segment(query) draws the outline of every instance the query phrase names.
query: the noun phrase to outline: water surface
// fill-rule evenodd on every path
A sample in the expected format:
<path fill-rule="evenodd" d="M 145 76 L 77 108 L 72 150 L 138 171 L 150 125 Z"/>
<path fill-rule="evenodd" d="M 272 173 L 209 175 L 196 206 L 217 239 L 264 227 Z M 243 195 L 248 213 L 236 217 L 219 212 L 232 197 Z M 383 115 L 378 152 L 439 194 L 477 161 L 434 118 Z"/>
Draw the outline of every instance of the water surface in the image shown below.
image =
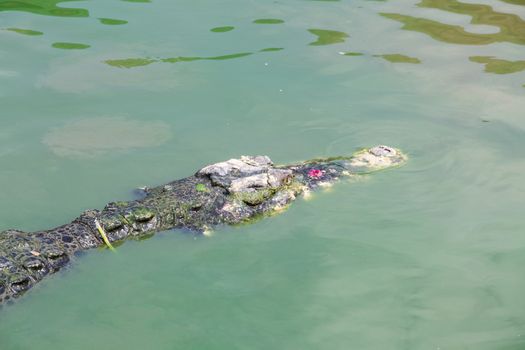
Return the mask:
<path fill-rule="evenodd" d="M 285 213 L 250 226 L 222 229 L 207 238 L 178 231 L 164 232 L 149 240 L 125 243 L 113 254 L 106 250 L 87 252 L 68 269 L 43 282 L 23 298 L 0 311 L 0 349 L 271 349 L 525 349 L 525 279 L 521 269 L 525 262 L 524 220 L 525 111 L 525 7 L 521 0 L 467 0 L 309 1 L 305 0 L 215 1 L 26 1 L 0 1 L 0 97 L 1 110 L 0 141 L 0 229 L 15 228 L 31 231 L 68 223 L 84 209 L 101 207 L 109 201 L 133 199 L 133 189 L 187 176 L 205 164 L 247 154 L 269 154 L 277 164 L 324 156 L 348 155 L 358 148 L 383 143 L 404 149 L 411 159 L 405 167 L 380 173 L 315 194 L 311 200 L 300 200 Z"/>

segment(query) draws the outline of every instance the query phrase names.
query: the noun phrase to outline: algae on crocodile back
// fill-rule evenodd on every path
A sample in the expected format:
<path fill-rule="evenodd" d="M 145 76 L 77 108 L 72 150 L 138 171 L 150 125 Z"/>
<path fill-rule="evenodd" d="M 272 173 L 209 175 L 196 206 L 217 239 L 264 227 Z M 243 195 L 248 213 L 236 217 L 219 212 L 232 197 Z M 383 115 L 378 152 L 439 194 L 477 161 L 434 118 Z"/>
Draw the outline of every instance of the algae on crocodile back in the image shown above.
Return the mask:
<path fill-rule="evenodd" d="M 497 42 L 507 42 L 521 45 L 525 45 L 525 20 L 515 14 L 499 12 L 494 11 L 491 6 L 478 4 L 466 3 L 455 0 L 423 0 L 416 5 L 419 7 L 436 9 L 450 12 L 458 14 L 471 16 L 471 23 L 478 25 L 486 25 L 498 27 L 499 31 L 495 33 L 486 34 L 482 34 L 467 32 L 462 26 L 446 24 L 437 21 L 419 17 L 415 17 L 396 13 L 381 13 L 382 16 L 398 21 L 404 24 L 402 28 L 406 30 L 414 31 L 424 33 L 439 41 L 456 44 L 471 45 L 485 45 Z"/>
<path fill-rule="evenodd" d="M 400 54 L 385 54 L 381 55 L 373 55 L 376 57 L 380 57 L 392 63 L 405 63 L 418 64 L 422 62 L 417 58 L 404 55 Z"/>
<path fill-rule="evenodd" d="M 308 31 L 318 37 L 316 41 L 310 43 L 309 45 L 314 46 L 331 45 L 329 44 L 343 43 L 349 36 L 348 34 L 340 31 L 321 29 L 308 29 Z"/>
<path fill-rule="evenodd" d="M 525 60 L 512 61 L 501 59 L 496 58 L 489 56 L 472 56 L 468 59 L 473 62 L 480 63 L 485 65 L 485 72 L 499 74 L 509 74 L 519 72 L 525 70 Z"/>

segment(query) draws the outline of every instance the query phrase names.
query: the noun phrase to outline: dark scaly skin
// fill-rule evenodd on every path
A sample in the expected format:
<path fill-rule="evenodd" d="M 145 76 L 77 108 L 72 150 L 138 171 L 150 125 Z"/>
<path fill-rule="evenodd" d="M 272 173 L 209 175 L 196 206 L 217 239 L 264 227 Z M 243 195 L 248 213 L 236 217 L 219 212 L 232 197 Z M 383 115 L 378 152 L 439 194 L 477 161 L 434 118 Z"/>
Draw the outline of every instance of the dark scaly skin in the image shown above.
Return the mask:
<path fill-rule="evenodd" d="M 56 272 L 68 264 L 78 252 L 106 245 L 96 227 L 97 221 L 105 232 L 110 242 L 118 242 L 128 238 L 145 237 L 159 231 L 181 228 L 197 232 L 203 232 L 220 225 L 240 224 L 283 209 L 299 195 L 327 184 L 332 184 L 340 178 L 402 164 L 407 158 L 398 151 L 383 145 L 354 154 L 352 157 L 313 160 L 299 164 L 275 167 L 267 157 L 249 157 L 229 161 L 242 166 L 232 168 L 225 162 L 206 167 L 194 175 L 165 185 L 145 190 L 145 197 L 135 201 L 109 203 L 103 210 L 87 210 L 70 223 L 50 230 L 30 233 L 14 230 L 0 231 L 0 303 L 11 300 L 21 295 L 48 275 Z M 375 164 L 375 160 L 381 160 L 380 164 Z"/>

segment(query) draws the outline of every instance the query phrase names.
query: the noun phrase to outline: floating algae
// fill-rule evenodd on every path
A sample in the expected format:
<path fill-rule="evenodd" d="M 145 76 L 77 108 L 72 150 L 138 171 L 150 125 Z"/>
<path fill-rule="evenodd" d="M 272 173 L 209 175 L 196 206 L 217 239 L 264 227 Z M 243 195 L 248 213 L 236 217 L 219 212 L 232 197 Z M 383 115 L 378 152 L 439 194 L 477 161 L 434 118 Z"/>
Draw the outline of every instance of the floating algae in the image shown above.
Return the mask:
<path fill-rule="evenodd" d="M 35 36 L 43 35 L 45 33 L 38 31 L 26 29 L 16 28 L 6 28 L 7 31 L 9 31 L 24 35 Z"/>
<path fill-rule="evenodd" d="M 382 16 L 398 21 L 404 24 L 402 28 L 406 30 L 414 31 L 424 33 L 439 41 L 456 44 L 473 45 L 485 45 L 497 42 L 507 42 L 516 44 L 525 45 L 525 20 L 514 14 L 503 13 L 494 11 L 491 6 L 485 5 L 466 3 L 462 3 L 456 0 L 423 0 L 416 6 L 427 8 L 432 8 L 464 15 L 468 15 L 472 17 L 471 23 L 477 25 L 488 25 L 498 27 L 499 31 L 497 33 L 485 34 L 479 34 L 467 32 L 462 26 L 446 24 L 436 21 L 423 18 L 394 13 L 381 13 Z"/>
<path fill-rule="evenodd" d="M 308 29 L 309 32 L 319 37 L 315 42 L 310 43 L 309 45 L 316 46 L 327 45 L 339 43 L 343 43 L 349 36 L 348 34 L 343 32 L 331 30 L 319 29 Z"/>
<path fill-rule="evenodd" d="M 103 61 L 108 65 L 120 68 L 131 68 L 143 66 L 158 62 L 172 63 L 187 62 L 199 61 L 204 60 L 226 60 L 240 58 L 254 54 L 251 52 L 245 52 L 243 53 L 238 53 L 226 55 L 219 56 L 203 57 L 188 57 L 184 56 L 164 58 L 159 59 L 145 58 L 136 58 L 118 59 L 114 59 Z"/>
<path fill-rule="evenodd" d="M 418 64 L 422 62 L 417 58 L 404 55 L 400 54 L 385 54 L 381 55 L 375 55 L 375 57 L 380 57 L 392 63 L 405 63 Z"/>
<path fill-rule="evenodd" d="M 284 20 L 279 19 L 275 19 L 268 18 L 264 19 L 257 19 L 253 21 L 253 23 L 258 24 L 280 24 L 284 23 Z"/>
<path fill-rule="evenodd" d="M 346 56 L 362 56 L 365 54 L 358 52 L 342 52 L 339 54 Z"/>
<path fill-rule="evenodd" d="M 267 48 L 259 50 L 259 52 L 274 52 L 284 50 L 284 48 Z"/>
<path fill-rule="evenodd" d="M 82 49 L 86 49 L 90 47 L 90 45 L 80 43 L 62 42 L 57 42 L 52 44 L 52 47 L 60 49 L 75 50 Z"/>
<path fill-rule="evenodd" d="M 235 28 L 232 26 L 223 26 L 221 27 L 217 27 L 210 29 L 211 32 L 220 33 L 232 31 Z"/>
<path fill-rule="evenodd" d="M 109 60 L 103 61 L 108 65 L 120 68 L 130 68 L 144 66 L 148 65 L 152 63 L 157 62 L 157 60 L 146 58 L 129 58 L 127 59 L 119 59 Z"/>
<path fill-rule="evenodd" d="M 100 23 L 107 25 L 121 25 L 129 23 L 127 22 L 129 21 L 116 19 L 106 18 L 99 18 Z"/>
<path fill-rule="evenodd" d="M 519 5 L 524 5 L 525 7 L 525 0 L 501 0 L 501 1 L 512 4 Z"/>
<path fill-rule="evenodd" d="M 519 72 L 525 70 L 525 60 L 511 61 L 502 59 L 498 59 L 493 57 L 487 56 L 472 56 L 468 59 L 473 62 L 485 64 L 485 72 L 499 74 L 509 74 Z"/>
<path fill-rule="evenodd" d="M 65 17 L 88 17 L 89 13 L 86 9 L 76 8 L 68 8 L 56 6 L 60 3 L 73 0 L 41 0 L 37 1 L 25 0 L 19 0 L 17 1 L 0 1 L 0 11 L 15 11 L 26 12 L 43 15 Z"/>

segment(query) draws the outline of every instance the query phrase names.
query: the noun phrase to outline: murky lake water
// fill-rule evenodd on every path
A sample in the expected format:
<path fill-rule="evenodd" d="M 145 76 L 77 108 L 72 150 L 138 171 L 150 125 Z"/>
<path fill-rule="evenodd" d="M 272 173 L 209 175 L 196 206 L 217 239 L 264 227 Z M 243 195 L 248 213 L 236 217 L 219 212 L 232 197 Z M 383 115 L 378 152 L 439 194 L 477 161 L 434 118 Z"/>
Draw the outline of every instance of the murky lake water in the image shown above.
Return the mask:
<path fill-rule="evenodd" d="M 149 240 L 122 244 L 115 255 L 106 250 L 90 251 L 66 271 L 52 277 L 0 312 L 0 349 L 525 349 L 525 224 L 523 215 L 525 194 L 525 2 L 521 0 L 467 0 L 309 1 L 305 0 L 117 1 L 0 0 L 0 187 L 0 229 L 43 230 L 69 221 L 86 208 L 102 208 L 107 201 L 133 198 L 132 189 L 187 176 L 205 164 L 245 154 L 269 154 L 276 163 L 352 153 L 357 148 L 383 143 L 404 149 L 411 158 L 405 167 L 376 174 L 352 184 L 341 184 L 306 201 L 300 200 L 285 213 L 250 226 L 222 229 L 208 239 L 175 231 L 162 233 Z"/>

